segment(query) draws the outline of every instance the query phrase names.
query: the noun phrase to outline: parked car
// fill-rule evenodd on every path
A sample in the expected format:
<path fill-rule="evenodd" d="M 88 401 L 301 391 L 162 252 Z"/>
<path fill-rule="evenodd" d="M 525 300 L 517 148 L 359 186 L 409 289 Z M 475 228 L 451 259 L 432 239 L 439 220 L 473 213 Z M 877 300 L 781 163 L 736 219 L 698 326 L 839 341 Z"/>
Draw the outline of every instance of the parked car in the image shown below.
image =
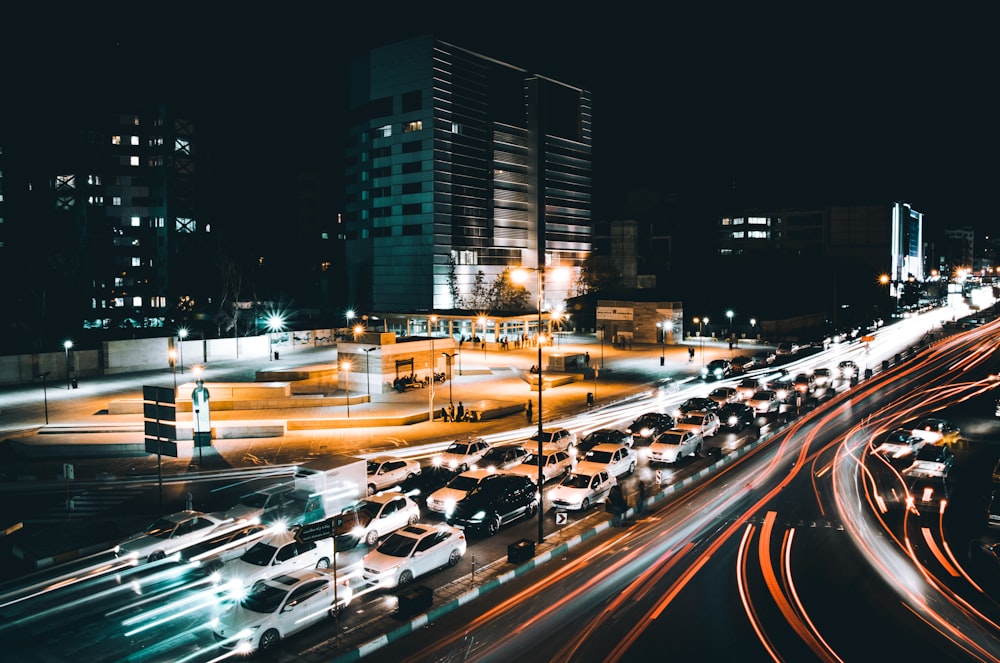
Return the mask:
<path fill-rule="evenodd" d="M 504 474 L 479 486 L 464 499 L 459 502 L 447 519 L 448 524 L 468 530 L 492 536 L 504 525 L 522 518 L 534 516 L 539 508 L 538 501 L 537 487 L 533 481 L 525 476 Z"/>
<path fill-rule="evenodd" d="M 752 425 L 756 417 L 756 414 L 753 408 L 745 403 L 730 403 L 721 408 L 719 414 L 719 419 L 722 427 L 734 432 L 739 432 Z"/>
<path fill-rule="evenodd" d="M 629 446 L 618 444 L 602 444 L 596 446 L 587 452 L 586 456 L 578 463 L 575 471 L 586 474 L 594 473 L 600 470 L 606 470 L 609 474 L 617 479 L 632 474 L 635 470 L 638 458 L 636 451 Z"/>
<path fill-rule="evenodd" d="M 729 403 L 737 402 L 741 399 L 739 391 L 734 387 L 717 387 L 708 394 L 708 398 L 716 402 L 721 407 Z"/>
<path fill-rule="evenodd" d="M 629 425 L 625 432 L 632 436 L 633 442 L 633 447 L 638 446 L 648 446 L 655 438 L 659 434 L 673 427 L 675 421 L 673 417 L 667 414 L 655 412 L 648 412 L 641 415 Z"/>
<path fill-rule="evenodd" d="M 681 403 L 676 409 L 674 413 L 675 417 L 679 418 L 688 412 L 699 411 L 714 411 L 719 409 L 719 403 L 706 397 L 692 397 Z"/>
<path fill-rule="evenodd" d="M 409 524 L 415 524 L 420 518 L 420 507 L 409 497 L 397 492 L 386 492 L 367 497 L 344 509 L 334 520 L 334 531 L 338 551 L 351 549 L 363 541 L 370 546 L 374 546 L 381 537 Z"/>
<path fill-rule="evenodd" d="M 902 428 L 897 428 L 872 441 L 871 453 L 882 455 L 888 458 L 897 459 L 910 456 L 920 449 L 925 443 L 924 438 L 913 434 L 910 429 Z"/>
<path fill-rule="evenodd" d="M 567 429 L 563 428 L 553 428 L 549 429 L 544 429 L 541 433 L 541 442 L 545 445 L 549 445 L 564 451 L 568 451 L 570 447 L 574 446 L 577 440 L 576 435 Z M 527 448 L 532 449 L 536 447 L 539 440 L 539 434 L 537 432 L 529 438 L 530 442 L 524 444 Z"/>
<path fill-rule="evenodd" d="M 731 360 L 732 367 L 735 372 L 745 372 L 757 367 L 757 360 L 754 356 L 738 355 Z"/>
<path fill-rule="evenodd" d="M 219 583 L 225 585 L 230 584 L 240 587 L 251 587 L 259 581 L 268 579 L 283 573 L 309 568 L 328 568 L 334 558 L 333 540 L 329 538 L 306 542 L 297 542 L 293 530 L 279 530 L 260 540 L 239 557 L 225 563 L 220 571 Z"/>
<path fill-rule="evenodd" d="M 185 510 L 161 517 L 141 532 L 130 536 L 117 544 L 117 557 L 133 557 L 139 562 L 160 560 L 184 548 L 218 534 L 220 529 L 227 526 L 231 529 L 238 527 L 232 520 L 224 518 L 219 514 L 208 514 L 192 510 Z"/>
<path fill-rule="evenodd" d="M 521 463 L 530 455 L 530 451 L 520 444 L 495 445 L 476 463 L 476 467 L 486 469 L 493 472 L 505 470 L 509 469 Z"/>
<path fill-rule="evenodd" d="M 589 450 L 600 444 L 619 444 L 632 447 L 633 443 L 633 437 L 628 433 L 620 430 L 607 428 L 592 431 L 582 438 L 576 446 L 575 451 L 577 460 L 582 459 Z"/>
<path fill-rule="evenodd" d="M 732 375 L 732 366 L 730 361 L 726 359 L 716 359 L 709 362 L 701 371 L 704 378 L 718 380 Z"/>
<path fill-rule="evenodd" d="M 548 499 L 553 508 L 571 510 L 585 510 L 605 499 L 616 481 L 606 470 L 578 466 L 574 471 L 567 475 L 554 487 L 548 490 Z"/>
<path fill-rule="evenodd" d="M 444 524 L 413 524 L 396 531 L 362 559 L 362 578 L 366 585 L 389 589 L 408 584 L 415 579 L 441 568 L 455 566 L 465 554 L 467 547 L 466 535 L 460 529 Z"/>
<path fill-rule="evenodd" d="M 569 472 L 573 469 L 574 459 L 567 451 L 563 451 L 553 447 L 547 447 L 543 445 L 543 451 L 542 455 L 532 454 L 520 464 L 506 471 L 506 473 L 524 476 L 537 480 L 539 466 L 541 466 L 544 481 L 548 482 Z"/>
<path fill-rule="evenodd" d="M 957 443 L 962 433 L 958 427 L 943 419 L 930 417 L 921 420 L 912 428 L 912 433 L 922 438 L 928 443 L 934 445 L 951 445 Z"/>
<path fill-rule="evenodd" d="M 267 487 L 247 494 L 241 497 L 239 503 L 223 512 L 223 517 L 237 521 L 255 521 L 269 524 L 286 519 L 288 509 L 297 503 L 294 497 L 295 485 L 290 483 Z"/>
<path fill-rule="evenodd" d="M 433 465 L 444 466 L 463 472 L 474 466 L 490 449 L 490 445 L 482 438 L 476 437 L 462 440 L 457 440 L 448 446 L 444 451 L 433 458 Z"/>
<path fill-rule="evenodd" d="M 703 440 L 699 434 L 690 430 L 678 429 L 672 429 L 661 434 L 649 447 L 647 451 L 647 459 L 654 463 L 675 463 L 683 457 L 699 455 L 701 451 Z"/>
<path fill-rule="evenodd" d="M 780 402 L 777 395 L 774 391 L 768 389 L 766 390 L 760 390 L 753 394 L 747 403 L 754 411 L 758 415 L 774 412 L 778 412 L 780 406 Z"/>
<path fill-rule="evenodd" d="M 737 384 L 736 389 L 742 400 L 746 400 L 753 396 L 754 393 L 763 387 L 758 379 L 747 377 L 742 380 Z"/>
<path fill-rule="evenodd" d="M 675 425 L 675 429 L 681 429 L 690 430 L 699 434 L 704 438 L 716 435 L 719 431 L 721 424 L 717 413 L 713 411 L 693 411 L 687 413 L 678 419 Z"/>
<path fill-rule="evenodd" d="M 378 492 L 397 485 L 404 481 L 420 474 L 422 470 L 419 462 L 412 459 L 406 459 L 393 456 L 377 456 L 367 461 L 367 468 L 368 494 L 372 495 Z"/>
<path fill-rule="evenodd" d="M 241 599 L 224 610 L 213 627 L 214 639 L 225 649 L 239 648 L 247 653 L 259 650 L 272 650 L 284 638 L 308 627 L 344 609 L 354 597 L 348 578 L 338 579 L 333 571 L 328 569 L 300 569 L 285 572 L 256 585 Z"/>
<path fill-rule="evenodd" d="M 456 503 L 465 497 L 475 488 L 484 481 L 492 479 L 497 473 L 486 468 L 478 468 L 463 472 L 454 477 L 446 486 L 440 488 L 427 496 L 425 504 L 427 511 L 443 517 L 450 513 Z"/>

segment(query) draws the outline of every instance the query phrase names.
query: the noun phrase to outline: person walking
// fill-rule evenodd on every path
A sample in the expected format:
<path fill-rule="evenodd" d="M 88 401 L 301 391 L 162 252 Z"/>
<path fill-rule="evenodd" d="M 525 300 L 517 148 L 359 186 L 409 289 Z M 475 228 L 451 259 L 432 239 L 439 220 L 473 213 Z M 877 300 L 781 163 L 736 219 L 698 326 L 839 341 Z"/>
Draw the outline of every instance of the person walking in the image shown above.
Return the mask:
<path fill-rule="evenodd" d="M 443 422 L 448 422 L 448 412 L 446 407 L 442 406 L 440 410 L 440 417 Z"/>
<path fill-rule="evenodd" d="M 457 406 L 456 419 L 458 422 L 464 421 L 465 409 L 463 403 L 460 401 Z"/>
<path fill-rule="evenodd" d="M 608 508 L 612 514 L 612 527 L 620 527 L 622 523 L 622 518 L 626 509 L 626 504 L 624 495 L 620 484 L 616 483 L 609 492 L 607 500 Z"/>
<path fill-rule="evenodd" d="M 693 346 L 689 347 L 688 351 L 689 357 L 689 362 L 693 362 L 693 361 L 695 354 L 695 350 Z"/>
<path fill-rule="evenodd" d="M 449 403 L 447 413 L 447 421 L 453 422 L 456 420 L 455 415 L 455 407 L 453 403 Z"/>
<path fill-rule="evenodd" d="M 531 423 L 533 419 L 533 404 L 531 400 L 528 400 L 526 406 L 525 410 L 526 416 L 527 423 Z"/>
<path fill-rule="evenodd" d="M 640 479 L 638 483 L 638 491 L 636 508 L 636 512 L 640 514 L 644 513 L 646 509 L 646 483 L 644 480 Z"/>

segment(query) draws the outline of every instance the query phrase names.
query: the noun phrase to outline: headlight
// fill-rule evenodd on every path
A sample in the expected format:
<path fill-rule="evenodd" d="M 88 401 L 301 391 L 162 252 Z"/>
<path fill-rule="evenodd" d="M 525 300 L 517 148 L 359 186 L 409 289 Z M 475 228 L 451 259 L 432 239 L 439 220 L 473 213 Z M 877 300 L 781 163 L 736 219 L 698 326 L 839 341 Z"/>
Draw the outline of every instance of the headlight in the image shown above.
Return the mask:
<path fill-rule="evenodd" d="M 640 434 L 643 437 L 649 437 L 653 431 L 649 428 L 645 428 L 641 429 Z"/>
<path fill-rule="evenodd" d="M 449 467 L 452 469 L 456 469 L 458 465 L 457 461 L 453 459 L 449 461 Z"/>
<path fill-rule="evenodd" d="M 454 509 L 456 503 L 456 499 L 447 499 L 444 503 L 444 509 L 445 513 L 450 514 Z"/>
<path fill-rule="evenodd" d="M 474 522 L 478 521 L 482 521 L 486 516 L 486 512 L 481 510 L 473 515 L 469 520 Z"/>
<path fill-rule="evenodd" d="M 738 417 L 734 415 L 729 417 L 727 421 L 730 426 L 734 425 L 739 422 L 738 421 Z"/>
<path fill-rule="evenodd" d="M 351 532 L 352 536 L 359 539 L 364 537 L 365 533 L 365 529 L 359 526 L 352 529 Z"/>
<path fill-rule="evenodd" d="M 437 467 L 441 466 L 442 462 L 442 460 L 440 456 L 435 456 L 432 460 L 432 462 L 433 466 Z"/>

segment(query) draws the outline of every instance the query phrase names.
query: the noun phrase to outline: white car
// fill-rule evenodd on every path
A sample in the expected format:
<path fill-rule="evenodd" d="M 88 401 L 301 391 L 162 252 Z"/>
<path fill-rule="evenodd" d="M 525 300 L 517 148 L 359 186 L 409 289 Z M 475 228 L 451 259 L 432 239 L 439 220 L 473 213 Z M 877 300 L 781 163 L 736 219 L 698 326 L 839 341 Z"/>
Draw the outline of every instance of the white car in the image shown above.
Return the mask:
<path fill-rule="evenodd" d="M 755 413 L 759 415 L 774 412 L 778 412 L 780 407 L 780 401 L 776 393 L 772 390 L 759 390 L 753 394 L 746 404 L 753 408 Z"/>
<path fill-rule="evenodd" d="M 600 470 L 605 470 L 614 478 L 630 475 L 635 470 L 638 458 L 636 451 L 628 446 L 617 444 L 599 444 L 588 451 L 582 461 L 578 462 L 574 471 L 583 474 L 591 474 Z"/>
<path fill-rule="evenodd" d="M 467 547 L 466 537 L 462 530 L 445 524 L 415 524 L 403 528 L 393 533 L 375 549 L 369 552 L 362 560 L 362 578 L 367 585 L 382 588 L 393 588 L 407 584 L 417 578 L 443 567 L 455 566 L 465 554 Z"/>
<path fill-rule="evenodd" d="M 563 451 L 567 451 L 576 444 L 577 439 L 576 434 L 564 428 L 554 428 L 550 429 L 543 429 L 541 436 L 541 442 L 545 445 L 549 445 Z M 529 442 L 522 443 L 530 450 L 536 449 L 539 439 L 539 435 L 537 432 L 529 438 Z"/>
<path fill-rule="evenodd" d="M 435 491 L 428 496 L 425 503 L 427 510 L 446 517 L 453 509 L 456 503 L 467 496 L 470 492 L 484 481 L 488 480 L 498 473 L 486 468 L 469 470 L 456 476 L 443 487 Z"/>
<path fill-rule="evenodd" d="M 302 543 L 296 541 L 293 531 L 284 528 L 259 541 L 239 557 L 225 563 L 220 571 L 219 584 L 231 584 L 235 586 L 250 587 L 259 581 L 271 578 L 282 573 L 308 568 L 328 568 L 334 558 L 333 540 L 328 538 Z"/>
<path fill-rule="evenodd" d="M 577 510 L 586 510 L 591 506 L 605 499 L 616 481 L 606 470 L 583 468 L 579 466 L 574 471 L 567 475 L 554 487 L 548 490 L 547 497 L 551 506 L 556 509 Z"/>
<path fill-rule="evenodd" d="M 699 434 L 690 430 L 680 429 L 671 429 L 660 435 L 648 448 L 647 457 L 650 462 L 667 463 L 675 463 L 683 457 L 698 455 L 701 451 L 703 439 Z"/>
<path fill-rule="evenodd" d="M 436 465 L 463 472 L 474 466 L 490 449 L 490 444 L 481 438 L 471 438 L 454 442 L 441 453 L 434 457 L 433 462 Z"/>
<path fill-rule="evenodd" d="M 742 400 L 749 400 L 755 393 L 761 389 L 761 383 L 756 378 L 746 377 L 737 384 L 736 389 Z"/>
<path fill-rule="evenodd" d="M 710 411 L 693 411 L 687 413 L 679 418 L 675 425 L 675 429 L 690 430 L 701 435 L 703 437 L 708 437 L 716 435 L 719 431 L 721 427 L 721 423 L 717 413 Z"/>
<path fill-rule="evenodd" d="M 506 471 L 505 474 L 514 474 L 527 477 L 537 482 L 539 464 L 542 468 L 543 479 L 546 483 L 573 470 L 574 459 L 565 451 L 543 446 L 543 455 L 533 454 L 520 464 Z"/>
<path fill-rule="evenodd" d="M 377 456 L 367 461 L 367 470 L 368 494 L 372 495 L 385 489 L 393 487 L 420 474 L 422 469 L 418 461 L 411 459 L 405 459 L 392 456 Z"/>
<path fill-rule="evenodd" d="M 118 557 L 133 557 L 140 562 L 160 560 L 182 549 L 211 537 L 228 524 L 234 530 L 244 523 L 238 525 L 218 514 L 208 514 L 191 510 L 185 510 L 159 518 L 143 531 L 126 538 L 117 545 L 117 553 Z"/>
<path fill-rule="evenodd" d="M 420 510 L 418 504 L 409 497 L 396 492 L 389 492 L 370 496 L 346 508 L 334 518 L 334 528 L 337 550 L 340 551 L 352 548 L 362 541 L 371 546 L 375 546 L 380 538 L 407 525 L 414 524 L 420 519 Z"/>
<path fill-rule="evenodd" d="M 213 633 L 216 640 L 223 648 L 237 650 L 241 653 L 272 649 L 284 638 L 318 622 L 344 609 L 354 596 L 348 578 L 337 579 L 332 569 L 301 569 L 286 572 L 264 581 L 254 587 L 240 600 L 226 609 L 213 624 Z"/>
<path fill-rule="evenodd" d="M 891 431 L 872 443 L 871 453 L 885 456 L 894 459 L 898 459 L 912 455 L 925 444 L 925 440 L 919 436 L 913 434 L 911 430 L 903 428 L 898 428 Z"/>

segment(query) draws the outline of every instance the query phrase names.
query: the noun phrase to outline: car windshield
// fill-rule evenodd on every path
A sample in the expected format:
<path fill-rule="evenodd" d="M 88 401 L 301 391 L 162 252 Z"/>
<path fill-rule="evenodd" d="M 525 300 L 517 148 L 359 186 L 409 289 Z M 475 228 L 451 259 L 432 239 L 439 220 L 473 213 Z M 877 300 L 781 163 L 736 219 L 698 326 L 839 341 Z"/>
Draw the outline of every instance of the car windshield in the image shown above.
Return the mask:
<path fill-rule="evenodd" d="M 168 519 L 158 519 L 147 528 L 144 533 L 149 536 L 162 539 L 167 539 L 171 537 L 178 525 L 177 523 Z"/>
<path fill-rule="evenodd" d="M 720 388 L 721 389 L 716 389 L 711 392 L 711 396 L 722 398 L 728 398 L 729 394 L 728 390 Z"/>
<path fill-rule="evenodd" d="M 755 393 L 752 400 L 758 401 L 769 400 L 775 397 L 774 392 L 770 391 L 760 391 Z"/>
<path fill-rule="evenodd" d="M 573 473 L 566 475 L 560 484 L 569 488 L 588 488 L 590 484 L 591 478 L 590 476 Z"/>
<path fill-rule="evenodd" d="M 266 614 L 272 613 L 276 611 L 282 603 L 287 594 L 287 590 L 281 589 L 265 584 L 260 584 L 242 599 L 241 606 L 248 610 L 259 613 Z"/>
<path fill-rule="evenodd" d="M 632 430 L 640 430 L 645 427 L 649 427 L 657 425 L 659 421 L 659 417 L 655 415 L 642 415 L 632 425 Z"/>
<path fill-rule="evenodd" d="M 461 491 L 468 492 L 475 488 L 480 483 L 480 479 L 471 476 L 459 475 L 450 481 L 447 487 L 453 489 Z"/>
<path fill-rule="evenodd" d="M 678 434 L 662 434 L 657 440 L 657 444 L 668 445 L 679 445 L 682 436 Z"/>
<path fill-rule="evenodd" d="M 540 434 L 536 433 L 529 438 L 530 439 L 535 441 L 539 441 L 546 442 L 553 438 L 553 433 L 545 431 Z"/>
<path fill-rule="evenodd" d="M 524 460 L 523 464 L 528 465 L 536 465 L 536 466 L 540 464 L 544 465 L 547 460 L 547 456 L 538 456 L 537 454 L 533 454 Z"/>
<path fill-rule="evenodd" d="M 241 560 L 252 565 L 264 567 L 269 565 L 277 552 L 277 547 L 264 542 L 258 542 L 241 556 Z"/>
<path fill-rule="evenodd" d="M 902 431 L 898 431 L 891 434 L 884 440 L 888 443 L 903 444 L 908 444 L 911 436 L 910 432 Z"/>
<path fill-rule="evenodd" d="M 366 470 L 367 474 L 376 474 L 381 466 L 381 463 L 369 460 L 367 463 L 367 467 Z"/>
<path fill-rule="evenodd" d="M 467 455 L 469 451 L 469 444 L 464 444 L 454 443 L 448 447 L 444 452 L 457 455 Z"/>
<path fill-rule="evenodd" d="M 692 424 L 701 425 L 704 420 L 704 415 L 687 415 L 682 418 L 680 423 Z"/>
<path fill-rule="evenodd" d="M 586 457 L 587 461 L 605 464 L 612 462 L 612 452 L 597 450 L 588 452 Z"/>
<path fill-rule="evenodd" d="M 381 544 L 378 546 L 377 551 L 388 556 L 403 558 L 409 557 L 418 541 L 417 539 L 397 533 L 394 533 Z"/>

